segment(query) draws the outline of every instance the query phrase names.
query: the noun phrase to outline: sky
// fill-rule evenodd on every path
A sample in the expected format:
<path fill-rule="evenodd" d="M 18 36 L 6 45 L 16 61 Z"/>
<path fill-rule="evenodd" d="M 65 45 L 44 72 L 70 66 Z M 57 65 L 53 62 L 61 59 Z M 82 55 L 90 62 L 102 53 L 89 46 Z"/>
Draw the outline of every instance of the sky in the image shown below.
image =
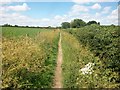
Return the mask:
<path fill-rule="evenodd" d="M 109 25 L 113 24 L 118 25 L 118 10 L 120 10 L 120 2 L 118 5 L 118 0 L 84 0 L 84 3 L 83 0 L 60 0 L 62 1 L 58 0 L 5 0 L 1 2 L 0 3 L 0 25 L 6 24 L 7 23 L 13 25 L 18 25 L 27 26 L 25 25 L 32 26 L 60 26 L 62 22 L 69 22 L 75 19 L 76 18 L 84 20 L 86 22 L 93 20 L 94 20 L 101 23 L 101 25 Z"/>

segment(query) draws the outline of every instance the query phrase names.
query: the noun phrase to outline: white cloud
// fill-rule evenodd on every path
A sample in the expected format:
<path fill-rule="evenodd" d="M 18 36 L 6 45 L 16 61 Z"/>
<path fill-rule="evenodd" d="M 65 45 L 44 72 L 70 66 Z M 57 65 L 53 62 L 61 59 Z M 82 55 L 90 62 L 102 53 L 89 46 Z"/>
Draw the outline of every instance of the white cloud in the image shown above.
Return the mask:
<path fill-rule="evenodd" d="M 63 16 L 57 15 L 53 18 L 59 20 L 63 20 L 65 18 L 61 17 Z"/>
<path fill-rule="evenodd" d="M 25 2 L 27 0 L 3 0 L 5 1 L 0 0 L 0 5 L 9 4 L 15 2 Z"/>
<path fill-rule="evenodd" d="M 114 9 L 116 10 L 113 10 L 111 14 L 114 15 L 118 15 L 118 9 Z"/>
<path fill-rule="evenodd" d="M 109 14 L 106 18 L 106 23 L 118 25 L 118 8 L 114 10 L 113 10 L 110 15 Z"/>
<path fill-rule="evenodd" d="M 95 4 L 90 8 L 95 9 L 101 9 L 101 5 L 97 3 Z"/>
<path fill-rule="evenodd" d="M 119 2 L 119 0 L 72 0 L 72 2 L 79 4 L 83 3 L 82 4 L 84 3 L 93 2 Z"/>
<path fill-rule="evenodd" d="M 70 12 L 68 16 L 70 18 L 68 19 L 73 19 L 78 18 L 82 19 L 87 22 L 93 20 L 94 20 L 101 23 L 103 25 L 108 25 L 113 24 L 117 25 L 118 23 L 118 13 L 117 15 L 118 10 L 116 9 L 111 12 L 111 7 L 104 7 L 102 11 L 101 12 L 97 12 L 94 14 L 87 12 L 83 12 L 83 13 L 76 10 L 77 13 L 73 13 L 71 10 L 71 14 Z M 92 6 L 85 6 L 88 10 L 89 11 L 90 10 Z M 95 9 L 99 9 L 103 7 L 100 7 L 102 6 L 98 7 Z M 95 6 L 95 5 L 96 4 L 92 5 Z M 105 14 L 106 12 L 106 16 Z M 81 7 L 81 4 L 80 5 Z"/>
<path fill-rule="evenodd" d="M 80 5 L 74 5 L 72 8 L 72 9 L 74 13 L 82 11 L 80 12 L 87 12 L 88 10 L 88 8 L 84 6 Z"/>
<path fill-rule="evenodd" d="M 6 10 L 7 12 L 6 7 L 0 6 L 0 12 L 5 12 Z"/>
<path fill-rule="evenodd" d="M 0 20 L 1 18 L 0 24 L 11 23 L 9 24 L 16 25 L 14 24 L 21 25 L 37 26 L 59 26 L 61 23 L 66 21 L 69 22 L 74 19 L 77 18 L 83 19 L 83 20 L 87 22 L 93 20 L 98 21 L 96 22 L 101 22 L 101 24 L 116 24 L 118 23 L 117 12 L 118 12 L 117 9 L 114 10 L 110 13 L 110 7 L 106 7 L 100 10 L 102 10 L 101 12 L 97 12 L 93 14 L 88 12 L 91 10 L 91 9 L 95 4 L 92 6 L 85 6 L 81 4 L 76 4 L 71 7 L 71 11 L 70 11 L 65 15 L 57 15 L 50 19 L 48 18 L 43 18 L 39 19 L 39 18 L 37 19 L 33 18 L 20 14 L 20 12 L 15 13 L 11 13 L 11 14 L 7 12 L 5 12 L 5 10 L 9 11 L 7 10 L 20 11 L 29 10 L 29 8 L 27 4 L 25 3 L 22 5 L 18 5 L 16 6 L 20 6 L 24 7 L 24 8 L 20 9 L 18 7 L 14 6 L 18 10 L 13 9 L 13 7 L 7 6 L 3 7 L 3 6 L 0 7 L 0 11 L 4 11 L 2 12 L 0 12 Z M 110 14 L 108 16 L 104 16 L 104 13 L 108 14 L 109 11 Z M 26 9 L 25 7 L 27 7 Z"/>
<path fill-rule="evenodd" d="M 89 13 L 85 13 L 81 14 L 78 16 L 72 18 L 74 19 L 75 18 L 79 18 L 84 20 L 86 22 L 94 20 L 98 22 L 100 22 L 102 17 L 99 15 L 100 16 L 96 15 L 93 15 Z"/>
<path fill-rule="evenodd" d="M 2 16 L 0 13 L 0 17 L 1 21 L 0 24 L 10 23 L 10 24 L 14 25 L 18 24 L 16 25 L 22 25 L 37 26 L 49 26 L 47 25 L 52 26 L 59 26 L 61 23 L 66 21 L 69 22 L 74 19 L 77 18 L 83 19 L 83 20 L 87 22 L 93 20 L 98 21 L 96 22 L 101 22 L 101 24 L 113 24 L 111 23 L 116 24 L 118 23 L 117 18 L 118 20 L 117 15 L 117 10 L 113 10 L 109 16 L 101 16 L 101 13 L 96 13 L 95 15 L 85 12 L 87 13 L 82 13 L 78 15 L 74 16 L 70 16 L 69 14 L 61 16 L 62 15 L 57 15 L 50 19 L 49 18 L 45 18 L 37 19 L 33 18 L 23 15 L 22 15 L 19 13 L 14 13 L 10 14 L 6 13 L 2 13 Z"/>
<path fill-rule="evenodd" d="M 102 8 L 101 7 L 100 5 L 96 3 L 97 4 L 95 4 L 91 6 L 87 6 L 83 5 L 79 4 L 81 5 L 77 4 L 74 5 L 69 13 L 69 17 L 75 17 L 82 18 L 86 20 L 87 20 L 87 21 L 92 19 L 93 21 L 94 18 L 98 20 L 99 21 L 97 18 L 98 18 L 102 15 L 101 14 L 96 12 L 94 15 L 89 14 L 88 12 L 89 12 L 91 8 L 98 9 Z"/>
<path fill-rule="evenodd" d="M 32 9 L 25 3 L 21 4 L 23 5 L 10 6 L 4 5 L 5 6 L 0 6 L 0 10 L 1 12 L 14 11 L 26 11 Z"/>
<path fill-rule="evenodd" d="M 14 11 L 23 11 L 30 10 L 30 6 L 29 8 L 28 5 L 25 3 L 23 3 L 23 5 L 10 6 L 7 6 L 6 9 Z"/>
<path fill-rule="evenodd" d="M 83 0 L 85 1 L 81 0 L 83 1 L 79 0 L 72 0 L 72 2 L 79 4 L 81 4 L 89 2 L 89 0 Z"/>
<path fill-rule="evenodd" d="M 100 13 L 104 14 L 108 14 L 110 11 L 111 7 L 104 7 L 103 11 Z"/>
<path fill-rule="evenodd" d="M 62 23 L 61 22 L 67 21 L 68 20 L 66 15 L 60 16 L 61 15 L 56 15 L 56 16 L 50 19 L 48 18 L 42 18 L 38 19 L 40 18 L 37 19 L 23 15 L 19 13 L 10 13 L 12 14 L 7 13 L 3 13 L 1 14 L 0 12 L 0 25 L 3 24 L 10 23 L 8 24 L 16 25 L 20 25 L 27 26 L 25 25 L 32 26 L 58 26 Z"/>
<path fill-rule="evenodd" d="M 119 0 L 0 0 L 0 4 L 7 4 L 15 2 L 73 2 L 78 4 L 92 2 L 119 2 Z"/>
<path fill-rule="evenodd" d="M 71 21 L 71 17 L 70 19 L 69 15 L 65 15 L 61 16 L 60 15 L 56 15 L 51 21 L 55 24 L 56 22 L 56 25 L 59 25 L 57 26 L 61 25 L 62 22 L 70 22 Z"/>
<path fill-rule="evenodd" d="M 81 5 L 76 4 L 74 5 L 73 5 L 70 12 L 69 13 L 70 16 L 75 16 L 80 14 L 81 13 L 85 12 L 89 12 L 89 7 Z"/>
<path fill-rule="evenodd" d="M 44 18 L 40 21 L 44 21 L 47 22 L 51 20 L 47 18 L 46 18 Z"/>
<path fill-rule="evenodd" d="M 28 24 L 26 23 L 31 21 L 31 19 L 29 17 L 22 15 L 18 13 L 13 13 L 11 14 L 5 13 L 1 15 L 0 18 L 2 22 L 0 24 L 10 23 L 11 24 L 15 24 L 13 25 L 18 24 Z"/>
<path fill-rule="evenodd" d="M 100 13 L 96 12 L 95 16 L 98 17 L 102 16 L 101 15 Z"/>

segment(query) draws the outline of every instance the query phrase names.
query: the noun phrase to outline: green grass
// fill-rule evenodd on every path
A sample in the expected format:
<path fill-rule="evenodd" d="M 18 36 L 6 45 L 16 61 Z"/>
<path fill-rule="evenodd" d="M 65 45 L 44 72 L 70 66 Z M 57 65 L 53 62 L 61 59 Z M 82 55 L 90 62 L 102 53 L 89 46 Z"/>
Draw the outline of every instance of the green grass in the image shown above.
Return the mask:
<path fill-rule="evenodd" d="M 3 87 L 11 87 L 24 88 L 22 89 L 29 88 L 51 88 L 53 84 L 53 80 L 56 63 L 58 48 L 59 35 L 59 31 L 54 31 L 46 29 L 32 28 L 7 27 L 2 27 L 3 41 L 3 78 L 2 76 L 3 82 Z M 111 69 L 104 67 L 109 64 L 104 64 L 102 61 L 103 59 L 95 54 L 94 49 L 98 52 L 99 51 L 103 52 L 103 50 L 98 50 L 98 46 L 103 46 L 102 49 L 104 49 L 104 47 L 106 43 L 110 43 L 111 44 L 106 45 L 105 49 L 108 54 L 108 51 L 114 54 L 114 52 L 118 50 L 116 49 L 118 44 L 117 41 L 119 39 L 119 35 L 117 32 L 117 28 L 111 27 L 88 26 L 88 27 L 83 28 L 79 29 L 68 29 L 68 32 L 64 32 L 65 30 L 61 32 L 62 38 L 63 63 L 62 65 L 63 73 L 62 72 L 63 78 L 63 87 L 66 88 L 112 88 L 119 87 L 120 85 L 119 83 L 116 83 L 116 80 L 119 79 L 118 74 Z M 87 74 L 83 75 L 81 69 L 85 67 L 85 65 L 89 63 L 89 62 L 94 63 L 93 70 L 92 74 Z M 112 43 L 108 42 L 112 40 Z M 111 30 L 108 32 L 106 31 Z M 100 39 L 101 43 L 99 41 Z M 21 38 L 16 38 L 19 37 Z M 95 46 L 98 45 L 97 47 Z M 117 56 L 117 51 L 116 54 Z M 117 60 L 119 59 L 114 59 Z"/>
<path fill-rule="evenodd" d="M 70 30 L 68 30 L 69 33 L 75 36 L 84 47 L 89 47 L 89 49 L 93 54 L 94 52 L 94 56 L 98 56 L 106 67 L 106 68 L 110 68 L 114 70 L 112 71 L 116 71 L 119 72 L 120 70 L 120 59 L 119 61 L 120 53 L 119 55 L 120 51 L 119 49 L 120 43 L 119 45 L 120 36 L 119 27 L 115 26 L 117 27 L 109 26 L 103 26 L 105 27 L 101 26 L 91 25 L 92 26 L 88 26 L 81 28 Z M 120 80 L 119 81 L 120 83 Z"/>
<path fill-rule="evenodd" d="M 64 88 L 113 88 L 118 87 L 119 84 L 114 82 L 115 81 L 114 79 L 118 78 L 118 73 L 112 72 L 112 70 L 107 68 L 105 68 L 105 66 L 101 61 L 99 57 L 95 57 L 93 53 L 89 50 L 87 46 L 85 47 L 83 47 L 81 43 L 79 41 L 75 36 L 70 34 L 66 32 L 62 32 L 62 41 L 63 57 L 63 66 L 62 64 L 63 72 L 63 82 Z M 85 67 L 86 63 L 87 64 L 89 63 L 94 63 L 93 67 L 92 74 L 82 74 L 82 73 L 81 69 Z"/>
<path fill-rule="evenodd" d="M 62 33 L 62 42 L 63 56 L 63 63 L 62 67 L 63 71 L 63 84 L 65 88 L 75 88 L 76 86 L 76 77 L 78 76 L 76 76 L 78 72 L 79 66 L 78 68 L 78 64 L 77 64 L 79 60 L 78 55 L 79 57 L 78 52 L 79 52 L 78 49 L 79 48 L 78 45 L 79 44 L 75 38 L 71 35 L 67 33 L 63 32 Z"/>
<path fill-rule="evenodd" d="M 12 31 L 13 27 L 7 28 L 9 27 L 5 27 L 3 31 L 4 31 L 4 37 L 2 37 L 2 48 L 3 52 L 2 59 L 2 88 L 18 88 L 22 89 L 33 88 L 51 88 L 53 84 L 53 81 L 56 64 L 58 45 L 59 35 L 59 31 L 47 30 L 36 29 L 32 30 L 32 28 L 15 28 L 15 26 L 13 31 Z M 10 30 L 11 31 L 13 32 L 11 34 Z M 27 37 L 26 34 L 29 34 Z M 4 30 L 7 29 L 6 31 Z M 7 37 L 9 38 L 6 38 Z"/>
<path fill-rule="evenodd" d="M 52 31 L 47 29 L 33 28 L 28 28 L 14 27 L 2 27 L 2 36 L 7 37 L 16 37 L 23 36 L 28 35 L 26 36 L 34 37 L 36 34 L 41 32 L 42 31 Z"/>

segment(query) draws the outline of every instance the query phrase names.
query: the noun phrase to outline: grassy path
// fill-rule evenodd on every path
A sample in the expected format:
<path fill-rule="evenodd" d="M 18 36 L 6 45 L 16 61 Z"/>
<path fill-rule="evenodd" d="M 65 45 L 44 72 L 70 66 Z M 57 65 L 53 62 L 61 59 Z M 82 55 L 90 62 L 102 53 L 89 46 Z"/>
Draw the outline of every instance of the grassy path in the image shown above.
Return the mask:
<path fill-rule="evenodd" d="M 62 64 L 62 52 L 61 39 L 61 32 L 60 34 L 60 38 L 58 44 L 58 52 L 57 65 L 55 73 L 54 84 L 54 88 L 62 88 L 62 66 L 61 68 Z"/>

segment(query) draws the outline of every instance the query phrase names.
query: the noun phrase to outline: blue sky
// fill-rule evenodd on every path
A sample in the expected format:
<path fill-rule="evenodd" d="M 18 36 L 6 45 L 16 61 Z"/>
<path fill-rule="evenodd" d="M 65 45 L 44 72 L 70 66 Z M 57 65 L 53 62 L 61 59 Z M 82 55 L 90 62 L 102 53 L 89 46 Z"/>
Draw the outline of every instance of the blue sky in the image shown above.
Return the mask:
<path fill-rule="evenodd" d="M 60 26 L 61 23 L 66 21 L 70 22 L 72 20 L 76 18 L 78 18 L 82 19 L 87 22 L 91 20 L 95 20 L 98 22 L 99 22 L 104 25 L 116 24 L 117 26 L 118 22 L 118 2 L 87 2 L 82 3 L 76 2 L 77 0 L 74 2 L 15 2 L 5 3 L 1 4 L 0 8 L 0 17 L 1 19 L 0 24 L 3 24 L 8 23 L 13 25 L 18 24 L 16 25 L 21 25 L 38 26 Z"/>
<path fill-rule="evenodd" d="M 28 12 L 24 12 L 24 13 L 33 17 L 42 18 L 51 18 L 56 15 L 62 15 L 66 14 L 66 11 L 67 13 L 70 9 L 70 8 L 73 4 L 74 3 L 60 2 L 62 3 L 58 2 L 38 2 L 40 3 L 36 2 L 29 2 L 28 4 L 31 8 L 32 9 Z"/>

